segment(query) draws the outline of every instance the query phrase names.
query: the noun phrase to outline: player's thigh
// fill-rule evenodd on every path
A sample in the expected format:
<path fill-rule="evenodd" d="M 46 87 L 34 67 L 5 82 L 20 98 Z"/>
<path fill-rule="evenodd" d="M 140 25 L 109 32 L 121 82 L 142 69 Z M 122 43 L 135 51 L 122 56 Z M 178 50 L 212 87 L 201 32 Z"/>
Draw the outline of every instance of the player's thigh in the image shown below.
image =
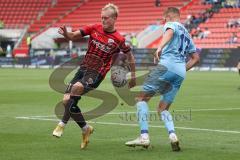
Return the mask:
<path fill-rule="evenodd" d="M 91 90 L 92 90 L 98 87 L 104 78 L 103 76 L 96 71 L 90 69 L 84 68 L 80 68 L 76 73 L 74 77 L 69 84 L 65 93 L 69 93 L 72 95 L 77 95 L 79 96 L 84 94 Z"/>
<path fill-rule="evenodd" d="M 168 104 L 172 104 L 178 92 L 179 88 L 173 88 L 175 87 L 171 88 L 171 90 L 166 93 L 162 95 L 161 94 L 160 102 L 162 102 Z M 163 108 L 165 108 L 161 106 L 161 105 L 158 107 Z"/>
<path fill-rule="evenodd" d="M 165 76 L 164 78 L 166 79 L 164 79 L 166 82 L 167 80 L 170 85 L 169 89 L 163 94 L 162 93 L 161 99 L 160 101 L 165 103 L 167 104 L 171 104 L 174 100 L 179 90 L 184 79 L 184 78 L 172 72 L 168 72 Z M 162 108 L 164 108 L 163 106 Z"/>
<path fill-rule="evenodd" d="M 79 81 L 83 86 L 84 88 L 82 89 L 84 89 L 82 94 L 84 94 L 88 92 L 97 88 L 103 80 L 104 78 L 101 74 L 96 71 L 92 70 L 90 70 L 85 73 L 85 74 Z"/>
<path fill-rule="evenodd" d="M 149 74 L 145 80 L 144 84 L 143 85 L 143 92 L 144 92 L 149 95 L 152 95 L 153 97 L 154 94 L 159 92 L 160 85 L 164 85 L 159 82 L 162 80 L 160 80 L 163 75 L 167 72 L 167 68 L 166 67 L 162 65 L 159 65 L 153 69 Z M 164 81 L 163 83 L 165 83 Z"/>
<path fill-rule="evenodd" d="M 75 74 L 71 81 L 69 83 L 65 91 L 65 94 L 70 94 L 72 89 L 73 85 L 83 78 L 84 74 L 84 70 L 80 68 L 79 70 L 78 68 L 78 70 Z"/>

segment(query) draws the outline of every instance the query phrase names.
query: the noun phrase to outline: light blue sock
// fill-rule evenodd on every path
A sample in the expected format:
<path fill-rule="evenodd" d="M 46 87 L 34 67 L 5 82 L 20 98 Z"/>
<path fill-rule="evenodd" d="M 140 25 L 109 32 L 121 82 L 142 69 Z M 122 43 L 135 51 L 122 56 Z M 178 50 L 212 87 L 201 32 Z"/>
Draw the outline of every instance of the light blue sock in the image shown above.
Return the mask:
<path fill-rule="evenodd" d="M 148 106 L 146 102 L 144 101 L 140 101 L 136 103 L 137 107 L 137 115 L 141 131 L 141 134 L 148 133 Z"/>
<path fill-rule="evenodd" d="M 165 110 L 161 112 L 161 118 L 165 124 L 165 126 L 169 134 L 171 133 L 175 133 L 174 125 L 172 116 L 171 115 L 169 111 Z"/>

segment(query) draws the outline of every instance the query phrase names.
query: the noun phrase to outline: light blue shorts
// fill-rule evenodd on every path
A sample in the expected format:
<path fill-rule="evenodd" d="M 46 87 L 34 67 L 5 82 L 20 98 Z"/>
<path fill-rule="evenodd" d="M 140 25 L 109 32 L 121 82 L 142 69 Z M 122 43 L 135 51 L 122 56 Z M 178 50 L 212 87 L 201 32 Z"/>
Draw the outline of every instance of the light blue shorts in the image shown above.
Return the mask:
<path fill-rule="evenodd" d="M 161 65 L 158 65 L 157 67 L 152 70 L 146 79 L 143 85 L 143 91 L 149 95 L 153 96 L 154 94 L 159 93 L 163 96 L 161 96 L 161 101 L 162 101 L 169 104 L 173 102 L 176 95 L 184 79 L 184 78 L 168 70 L 165 66 Z"/>

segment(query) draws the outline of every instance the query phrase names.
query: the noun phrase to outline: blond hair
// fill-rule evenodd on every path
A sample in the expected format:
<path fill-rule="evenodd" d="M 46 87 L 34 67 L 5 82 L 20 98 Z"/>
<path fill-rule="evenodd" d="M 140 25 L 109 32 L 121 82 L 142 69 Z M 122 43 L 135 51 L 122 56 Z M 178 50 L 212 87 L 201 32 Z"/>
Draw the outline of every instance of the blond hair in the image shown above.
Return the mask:
<path fill-rule="evenodd" d="M 117 6 L 111 3 L 109 3 L 103 7 L 102 10 L 103 11 L 109 9 L 111 9 L 113 12 L 113 16 L 118 17 L 119 11 Z"/>
<path fill-rule="evenodd" d="M 180 12 L 178 8 L 172 7 L 171 7 L 167 8 L 168 9 L 164 12 L 164 16 L 169 16 L 167 15 L 173 14 L 179 17 L 180 17 Z"/>

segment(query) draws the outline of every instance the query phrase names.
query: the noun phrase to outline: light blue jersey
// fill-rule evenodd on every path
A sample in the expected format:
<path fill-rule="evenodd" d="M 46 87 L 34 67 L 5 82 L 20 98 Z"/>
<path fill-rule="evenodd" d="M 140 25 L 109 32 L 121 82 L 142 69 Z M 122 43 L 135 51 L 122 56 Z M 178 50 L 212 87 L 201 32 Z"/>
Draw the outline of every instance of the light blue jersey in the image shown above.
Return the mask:
<path fill-rule="evenodd" d="M 162 52 L 160 58 L 159 64 L 164 65 L 170 71 L 175 73 L 180 76 L 184 78 L 186 73 L 186 58 L 187 54 L 190 54 L 196 52 L 196 48 L 187 30 L 181 23 L 177 22 L 169 22 L 164 25 L 164 34 L 167 30 L 168 29 L 172 29 L 174 32 L 173 38 L 166 45 L 162 50 Z"/>

